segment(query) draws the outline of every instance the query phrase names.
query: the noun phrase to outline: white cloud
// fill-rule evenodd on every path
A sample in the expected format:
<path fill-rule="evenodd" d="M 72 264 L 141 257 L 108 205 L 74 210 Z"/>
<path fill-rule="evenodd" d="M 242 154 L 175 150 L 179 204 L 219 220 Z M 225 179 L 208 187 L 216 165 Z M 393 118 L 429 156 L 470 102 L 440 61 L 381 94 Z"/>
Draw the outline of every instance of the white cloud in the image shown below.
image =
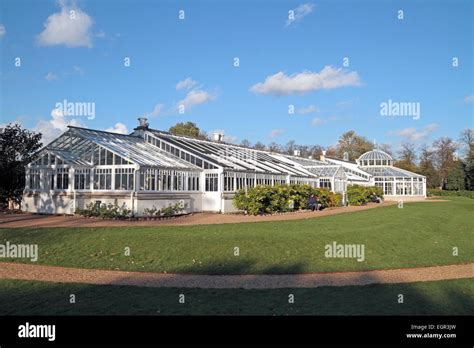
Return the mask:
<path fill-rule="evenodd" d="M 40 120 L 37 124 L 33 129 L 36 132 L 41 132 L 43 145 L 46 145 L 52 141 L 68 129 L 67 126 L 69 125 L 73 126 L 84 127 L 84 124 L 80 120 L 76 119 L 68 119 L 64 117 L 62 111 L 59 109 L 53 109 L 51 112 L 51 120 Z"/>
<path fill-rule="evenodd" d="M 415 128 L 417 127 L 411 127 L 403 129 L 399 131 L 391 132 L 388 134 L 392 134 L 403 137 L 412 142 L 417 142 L 417 141 L 425 139 L 435 131 L 439 128 L 439 124 L 431 123 L 420 129 Z"/>
<path fill-rule="evenodd" d="M 25 127 L 24 122 L 25 124 L 25 117 L 21 116 L 12 121 L 8 121 L 7 123 L 1 123 L 0 125 L 0 129 L 4 128 L 9 125 L 17 125 L 23 127 Z"/>
<path fill-rule="evenodd" d="M 224 142 L 234 144 L 236 144 L 238 140 L 238 137 L 236 136 L 228 135 L 224 135 Z"/>
<path fill-rule="evenodd" d="M 64 45 L 68 47 L 92 47 L 92 34 L 90 30 L 92 26 L 93 22 L 92 18 L 86 13 L 74 5 L 67 5 L 65 1 L 60 1 L 59 5 L 61 9 L 60 11 L 49 16 L 44 24 L 44 30 L 37 36 L 37 42 L 42 46 Z"/>
<path fill-rule="evenodd" d="M 207 103 L 215 99 L 215 96 L 206 91 L 202 90 L 191 90 L 193 91 L 188 92 L 185 98 L 179 102 L 178 101 L 178 106 L 182 105 L 187 109 L 189 109 L 194 106 Z"/>
<path fill-rule="evenodd" d="M 283 130 L 281 129 L 275 129 L 271 130 L 270 134 L 270 138 L 275 138 L 280 136 L 281 134 L 282 136 Z"/>
<path fill-rule="evenodd" d="M 338 107 L 345 108 L 350 107 L 359 100 L 357 99 L 359 98 L 351 98 L 353 99 L 345 100 L 341 101 L 336 103 L 337 108 Z"/>
<path fill-rule="evenodd" d="M 106 131 L 109 132 L 117 133 L 122 134 L 127 134 L 129 133 L 127 128 L 125 124 L 118 122 L 120 123 L 117 123 L 112 127 L 107 128 Z"/>
<path fill-rule="evenodd" d="M 189 89 L 193 88 L 194 87 L 199 83 L 190 77 L 189 77 L 184 80 L 178 82 L 176 86 L 176 90 Z"/>
<path fill-rule="evenodd" d="M 339 119 L 337 116 L 333 115 L 326 118 L 321 118 L 317 117 L 312 120 L 311 123 L 312 126 L 316 126 L 325 124 L 329 122 L 333 122 L 339 120 Z"/>
<path fill-rule="evenodd" d="M 6 29 L 4 25 L 2 24 L 0 24 L 0 38 L 4 36 L 6 33 Z"/>
<path fill-rule="evenodd" d="M 305 3 L 307 4 L 302 4 L 292 10 L 293 15 L 293 19 L 289 17 L 286 21 L 286 26 L 290 26 L 292 24 L 302 20 L 302 19 L 313 11 L 314 5 L 313 3 Z"/>
<path fill-rule="evenodd" d="M 305 114 L 314 113 L 318 111 L 318 108 L 316 106 L 312 105 L 305 107 L 299 109 L 298 112 L 300 114 Z"/>
<path fill-rule="evenodd" d="M 150 112 L 143 115 L 143 117 L 152 117 L 150 118 L 156 117 L 162 112 L 164 104 L 156 104 L 153 110 L 153 111 Z"/>
<path fill-rule="evenodd" d="M 326 121 L 320 118 L 314 118 L 311 123 L 314 127 L 316 125 L 321 125 L 325 123 L 326 123 Z"/>
<path fill-rule="evenodd" d="M 359 74 L 355 71 L 349 72 L 341 68 L 335 68 L 330 66 L 326 66 L 319 72 L 306 71 L 288 76 L 281 71 L 273 75 L 267 76 L 264 82 L 257 83 L 250 88 L 250 91 L 259 94 L 283 96 L 298 94 L 303 94 L 312 91 L 323 89 L 333 89 L 348 86 L 357 86 L 361 85 Z"/>
<path fill-rule="evenodd" d="M 49 81 L 56 80 L 58 78 L 57 74 L 56 74 L 52 72 L 48 72 L 48 73 L 45 77 L 46 80 Z"/>
<path fill-rule="evenodd" d="M 474 103 L 474 95 L 469 95 L 471 96 L 466 96 L 464 99 L 464 103 L 468 104 L 473 103 Z"/>
<path fill-rule="evenodd" d="M 431 133 L 438 129 L 439 127 L 439 125 L 435 123 L 431 123 L 433 124 L 428 124 L 428 125 L 424 127 L 424 130 L 430 133 Z"/>

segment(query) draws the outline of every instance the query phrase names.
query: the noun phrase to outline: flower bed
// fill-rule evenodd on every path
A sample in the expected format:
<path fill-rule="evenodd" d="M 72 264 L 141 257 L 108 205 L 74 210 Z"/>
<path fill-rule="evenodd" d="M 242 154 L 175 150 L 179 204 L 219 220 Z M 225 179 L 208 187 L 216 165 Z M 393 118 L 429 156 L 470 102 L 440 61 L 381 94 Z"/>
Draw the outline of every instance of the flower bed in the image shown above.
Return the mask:
<path fill-rule="evenodd" d="M 92 202 L 83 209 L 77 208 L 74 215 L 78 215 L 91 218 L 97 218 L 119 220 L 154 220 L 167 219 L 185 215 L 184 210 L 187 206 L 187 204 L 179 203 L 165 207 L 160 210 L 154 206 L 151 208 L 144 208 L 144 217 L 135 217 L 130 209 L 127 209 L 125 203 L 120 206 L 116 202 L 113 204 L 107 204 L 103 203 L 99 205 Z"/>

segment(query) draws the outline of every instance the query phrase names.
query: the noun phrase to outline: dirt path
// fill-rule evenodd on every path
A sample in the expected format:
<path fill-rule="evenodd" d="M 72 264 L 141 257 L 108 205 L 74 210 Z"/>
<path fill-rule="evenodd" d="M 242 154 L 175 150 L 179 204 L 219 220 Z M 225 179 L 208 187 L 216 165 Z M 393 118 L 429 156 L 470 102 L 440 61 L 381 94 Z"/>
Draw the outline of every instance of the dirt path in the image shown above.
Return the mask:
<path fill-rule="evenodd" d="M 31 214 L 4 214 L 0 215 L 0 228 L 43 228 L 66 227 L 102 227 L 135 226 L 166 226 L 218 224 L 288 220 L 294 220 L 341 214 L 346 213 L 359 211 L 396 204 L 396 202 L 386 202 L 382 204 L 370 204 L 358 207 L 354 206 L 331 208 L 316 212 L 307 211 L 261 216 L 247 216 L 239 214 L 197 213 L 186 216 L 164 220 L 144 220 L 134 221 L 106 220 L 95 218 L 87 218 L 76 216 L 43 215 Z"/>
<path fill-rule="evenodd" d="M 474 263 L 455 265 L 415 268 L 380 270 L 357 272 L 315 273 L 284 275 L 198 275 L 131 272 L 70 268 L 14 263 L 0 263 L 0 279 L 13 279 L 32 280 L 65 283 L 83 283 L 101 285 L 117 285 L 149 287 L 203 288 L 208 289 L 238 288 L 251 289 L 296 288 L 311 288 L 325 286 L 337 286 L 397 283 L 408 283 L 412 282 L 467 278 L 474 278 Z"/>

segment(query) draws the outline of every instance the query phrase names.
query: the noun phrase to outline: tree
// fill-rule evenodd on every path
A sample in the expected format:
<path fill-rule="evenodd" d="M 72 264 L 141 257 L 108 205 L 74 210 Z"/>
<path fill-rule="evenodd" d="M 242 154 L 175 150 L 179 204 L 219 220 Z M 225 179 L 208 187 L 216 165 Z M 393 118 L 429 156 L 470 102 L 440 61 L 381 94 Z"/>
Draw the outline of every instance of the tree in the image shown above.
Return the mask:
<path fill-rule="evenodd" d="M 434 152 L 429 150 L 426 146 L 423 146 L 421 150 L 420 156 L 419 169 L 419 173 L 426 176 L 427 186 L 429 188 L 433 188 L 440 187 L 440 179 L 439 174 L 434 165 Z"/>
<path fill-rule="evenodd" d="M 272 152 L 281 153 L 281 149 L 280 145 L 275 142 L 273 142 L 268 145 L 268 151 Z"/>
<path fill-rule="evenodd" d="M 474 158 L 471 154 L 471 157 L 467 160 L 464 168 L 465 172 L 465 186 L 467 190 L 474 190 Z"/>
<path fill-rule="evenodd" d="M 451 169 L 448 174 L 446 181 L 446 189 L 449 190 L 463 190 L 465 187 L 465 179 L 464 166 L 462 162 L 460 161 L 456 161 L 456 162 Z"/>
<path fill-rule="evenodd" d="M 264 144 L 259 141 L 257 141 L 254 146 L 254 149 L 259 150 L 266 150 L 266 145 Z"/>
<path fill-rule="evenodd" d="M 205 139 L 208 137 L 203 133 L 202 133 L 198 126 L 195 123 L 187 121 L 186 123 L 180 122 L 170 128 L 169 131 L 171 134 L 191 137 L 201 139 Z"/>
<path fill-rule="evenodd" d="M 251 142 L 249 140 L 245 139 L 241 141 L 240 146 L 247 147 L 247 148 L 251 148 L 252 146 Z"/>
<path fill-rule="evenodd" d="M 464 168 L 465 174 L 465 185 L 466 189 L 470 190 L 474 190 L 474 135 L 472 129 L 464 129 L 461 133 L 460 141 L 464 148 L 465 156 L 465 164 Z"/>
<path fill-rule="evenodd" d="M 314 146 L 310 146 L 309 151 L 309 155 L 312 156 L 313 159 L 319 160 L 321 155 L 322 155 L 323 148 L 319 145 L 312 145 Z"/>
<path fill-rule="evenodd" d="M 307 145 L 298 145 L 297 144 L 296 149 L 300 151 L 300 156 L 303 157 L 307 158 L 311 155 L 311 151 L 309 146 Z"/>
<path fill-rule="evenodd" d="M 378 148 L 391 156 L 393 156 L 392 148 L 390 144 L 384 143 L 379 145 L 378 144 Z"/>
<path fill-rule="evenodd" d="M 464 148 L 465 156 L 468 160 L 468 158 L 473 156 L 474 148 L 474 134 L 472 129 L 466 129 L 462 131 L 461 130 L 460 142 Z"/>
<path fill-rule="evenodd" d="M 455 154 L 457 147 L 453 140 L 449 137 L 445 137 L 437 140 L 432 144 L 435 150 L 435 166 L 439 173 L 440 177 L 440 187 L 444 189 L 446 188 L 447 180 L 450 171 L 454 168 L 455 164 Z"/>
<path fill-rule="evenodd" d="M 283 153 L 291 155 L 293 155 L 295 150 L 297 149 L 297 146 L 294 140 L 290 140 L 283 148 Z"/>
<path fill-rule="evenodd" d="M 402 143 L 401 148 L 399 152 L 399 158 L 397 162 L 396 160 L 395 166 L 409 171 L 416 172 L 418 171 L 418 169 L 415 162 L 416 162 L 416 152 L 415 145 L 412 143 Z"/>
<path fill-rule="evenodd" d="M 11 202 L 15 204 L 20 204 L 22 199 L 22 195 L 25 185 L 25 166 L 31 161 L 34 154 L 42 147 L 41 138 L 41 133 L 35 133 L 23 128 L 17 124 L 8 124 L 0 133 L 0 172 L 2 176 L 2 180 L 0 180 L 0 204 L 3 208 Z"/>
<path fill-rule="evenodd" d="M 336 150 L 338 158 L 343 158 L 345 152 L 347 152 L 349 156 L 349 160 L 353 161 L 361 155 L 366 152 L 373 150 L 374 145 L 364 137 L 359 135 L 355 131 L 351 130 L 341 135 L 336 146 Z"/>
<path fill-rule="evenodd" d="M 338 156 L 338 152 L 336 148 L 331 146 L 328 148 L 327 148 L 326 152 L 326 156 L 328 157 L 332 157 L 336 158 Z M 342 160 L 342 157 L 341 158 Z"/>

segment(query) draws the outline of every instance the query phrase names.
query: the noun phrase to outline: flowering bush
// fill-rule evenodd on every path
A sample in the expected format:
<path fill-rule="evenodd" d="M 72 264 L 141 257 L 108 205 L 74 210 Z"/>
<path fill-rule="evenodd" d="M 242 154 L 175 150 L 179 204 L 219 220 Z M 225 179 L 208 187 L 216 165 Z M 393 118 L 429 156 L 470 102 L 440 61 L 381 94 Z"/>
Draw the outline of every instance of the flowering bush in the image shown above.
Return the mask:
<path fill-rule="evenodd" d="M 123 219 L 131 217 L 132 211 L 126 208 L 126 204 L 124 202 L 120 207 L 118 204 L 116 199 L 113 205 L 112 203 L 107 204 L 103 203 L 101 204 L 97 204 L 93 202 L 87 204 L 85 209 L 76 208 L 75 214 L 88 217 L 115 218 Z"/>

